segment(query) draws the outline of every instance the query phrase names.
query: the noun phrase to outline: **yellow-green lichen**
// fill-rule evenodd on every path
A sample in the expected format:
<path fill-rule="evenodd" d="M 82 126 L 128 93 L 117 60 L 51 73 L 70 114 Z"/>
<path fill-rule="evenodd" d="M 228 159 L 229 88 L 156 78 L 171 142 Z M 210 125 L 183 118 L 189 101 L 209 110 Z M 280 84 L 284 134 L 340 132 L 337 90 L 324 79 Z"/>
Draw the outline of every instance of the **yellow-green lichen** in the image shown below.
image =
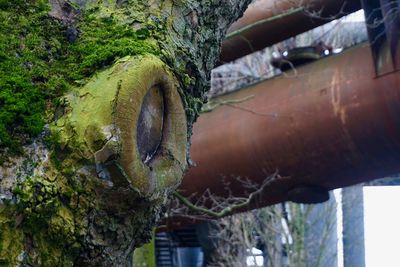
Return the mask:
<path fill-rule="evenodd" d="M 84 158 L 97 164 L 105 164 L 110 161 L 115 161 L 112 176 L 114 183 L 117 179 L 124 180 L 143 194 L 150 194 L 156 191 L 162 191 L 166 188 L 176 186 L 180 180 L 186 167 L 187 139 L 186 119 L 181 99 L 176 89 L 174 80 L 163 62 L 156 57 L 149 54 L 141 56 L 126 57 L 118 61 L 110 68 L 98 73 L 82 87 L 72 91 L 65 99 L 65 115 L 58 120 L 52 127 L 52 132 L 59 136 L 59 143 L 62 149 L 69 149 L 71 155 L 75 154 L 75 158 Z M 155 160 L 147 165 L 140 159 L 138 148 L 136 141 L 136 128 L 138 123 L 142 102 L 148 90 L 154 85 L 161 86 L 167 107 L 167 111 L 164 117 L 163 138 L 159 149 L 159 153 L 155 155 Z"/>
<path fill-rule="evenodd" d="M 15 209 L 12 206 L 0 204 L 0 262 L 0 266 L 17 266 L 20 260 L 21 253 L 23 252 L 23 236 L 22 232 L 18 227 L 19 222 L 15 220 L 19 220 L 22 218 L 14 216 L 16 215 Z"/>
<path fill-rule="evenodd" d="M 151 241 L 143 246 L 138 248 L 134 251 L 132 259 L 132 263 L 133 267 L 156 267 L 156 261 L 155 250 L 156 252 L 155 243 L 155 233 L 153 229 L 153 233 Z"/>
<path fill-rule="evenodd" d="M 89 187 L 85 195 L 79 196 L 81 191 L 68 181 L 65 177 L 56 179 L 51 181 L 45 177 L 36 176 L 28 178 L 16 188 L 14 193 L 17 197 L 17 203 L 13 217 L 19 219 L 18 224 L 14 229 L 14 234 L 22 236 L 22 240 L 16 243 L 21 245 L 24 244 L 24 255 L 18 257 L 21 262 L 35 266 L 72 266 L 75 259 L 78 255 L 81 248 L 81 238 L 85 235 L 83 220 L 86 215 L 88 207 L 83 200 L 88 198 L 90 192 Z M 10 253 L 10 248 L 5 248 L 4 251 Z M 1 230 L 6 229 L 5 225 L 1 225 Z M 76 198 L 79 198 L 79 204 L 77 204 Z M 2 242 L 8 239 L 0 238 Z"/>

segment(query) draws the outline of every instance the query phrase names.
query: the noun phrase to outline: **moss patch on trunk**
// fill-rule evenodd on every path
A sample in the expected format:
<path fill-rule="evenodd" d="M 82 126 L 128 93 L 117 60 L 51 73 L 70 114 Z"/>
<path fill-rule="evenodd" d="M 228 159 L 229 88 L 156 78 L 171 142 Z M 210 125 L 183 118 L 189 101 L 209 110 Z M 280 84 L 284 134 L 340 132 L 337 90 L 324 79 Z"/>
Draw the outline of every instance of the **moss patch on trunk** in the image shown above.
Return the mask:
<path fill-rule="evenodd" d="M 147 53 L 158 54 L 158 49 L 151 40 L 152 30 L 145 28 L 135 29 L 127 24 L 121 24 L 116 16 L 109 14 L 99 15 L 99 9 L 95 7 L 84 10 L 77 10 L 71 4 L 69 13 L 77 13 L 74 24 L 49 16 L 50 8 L 48 1 L 29 1 L 0 1 L 0 68 L 0 148 L 6 148 L 13 153 L 22 152 L 21 145 L 25 144 L 42 131 L 45 124 L 52 119 L 52 111 L 57 104 L 56 100 L 73 86 L 78 86 L 83 83 L 98 70 L 110 65 L 118 58 L 128 55 L 135 55 Z"/>

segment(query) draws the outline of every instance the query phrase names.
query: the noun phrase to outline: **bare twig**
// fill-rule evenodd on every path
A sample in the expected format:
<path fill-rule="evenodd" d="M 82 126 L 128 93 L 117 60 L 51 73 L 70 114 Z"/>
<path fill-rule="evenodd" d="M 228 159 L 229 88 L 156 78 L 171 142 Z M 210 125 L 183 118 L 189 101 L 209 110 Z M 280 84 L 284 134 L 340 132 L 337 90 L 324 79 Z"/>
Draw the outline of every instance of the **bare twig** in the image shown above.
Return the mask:
<path fill-rule="evenodd" d="M 304 7 L 299 7 L 294 9 L 293 9 L 281 14 L 271 17 L 265 19 L 259 20 L 253 23 L 239 29 L 235 31 L 228 33 L 225 38 L 227 39 L 240 35 L 244 32 L 250 29 L 267 23 L 284 18 L 291 15 L 302 12 L 304 11 Z"/>
<path fill-rule="evenodd" d="M 242 102 L 247 101 L 254 98 L 254 95 L 250 95 L 240 99 L 233 99 L 218 101 L 214 101 L 210 100 L 207 104 L 204 104 L 202 108 L 201 113 L 205 113 L 213 111 L 215 109 L 220 106 L 225 105 L 229 105 Z"/>
<path fill-rule="evenodd" d="M 264 191 L 265 187 L 278 177 L 279 177 L 278 172 L 274 173 L 265 179 L 260 187 L 255 191 L 249 194 L 248 198 L 241 198 L 240 202 L 230 205 L 223 207 L 221 210 L 217 211 L 193 204 L 189 199 L 183 196 L 179 193 L 177 191 L 173 192 L 173 196 L 177 198 L 180 202 L 182 204 L 188 208 L 192 211 L 206 215 L 212 218 L 221 218 L 228 215 L 232 214 L 236 211 L 243 209 L 249 206 L 254 200 L 258 196 Z M 210 200 L 214 200 L 214 204 L 218 204 L 215 202 L 215 198 L 210 197 Z"/>

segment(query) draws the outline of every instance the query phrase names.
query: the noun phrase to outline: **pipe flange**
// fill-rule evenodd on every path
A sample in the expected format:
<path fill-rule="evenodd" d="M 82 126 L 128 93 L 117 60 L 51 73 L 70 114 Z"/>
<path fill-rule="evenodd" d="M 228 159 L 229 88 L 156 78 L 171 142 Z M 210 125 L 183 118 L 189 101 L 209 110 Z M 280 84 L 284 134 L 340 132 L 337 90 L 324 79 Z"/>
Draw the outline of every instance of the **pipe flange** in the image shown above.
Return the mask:
<path fill-rule="evenodd" d="M 329 200 L 330 196 L 329 195 L 329 191 L 319 186 L 311 185 L 301 185 L 303 186 L 299 186 L 295 187 L 288 192 L 288 200 L 295 203 L 304 204 L 315 204 L 322 203 Z"/>

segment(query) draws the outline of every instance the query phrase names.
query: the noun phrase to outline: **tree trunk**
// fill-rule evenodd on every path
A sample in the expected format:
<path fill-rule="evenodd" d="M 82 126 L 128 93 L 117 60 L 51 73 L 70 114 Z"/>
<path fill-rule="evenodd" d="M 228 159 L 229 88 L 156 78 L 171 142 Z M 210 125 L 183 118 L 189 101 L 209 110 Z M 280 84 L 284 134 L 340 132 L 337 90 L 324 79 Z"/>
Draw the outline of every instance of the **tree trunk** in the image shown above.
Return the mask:
<path fill-rule="evenodd" d="M 24 0 L 12 1 L 0 0 L 0 150 L 0 265 L 11 266 L 126 266 L 133 250 L 149 240 L 152 230 L 162 213 L 162 207 L 171 191 L 179 184 L 189 162 L 188 147 L 192 124 L 197 117 L 208 88 L 209 73 L 219 53 L 219 48 L 227 27 L 241 15 L 249 1 L 204 1 L 155 0 L 149 1 L 127 0 L 106 1 L 88 0 Z"/>
<path fill-rule="evenodd" d="M 343 224 L 343 253 L 344 267 L 358 266 L 359 267 L 365 267 L 365 244 L 364 235 L 365 237 L 364 228 L 364 208 L 363 185 L 357 185 L 352 187 L 342 188 L 342 202 Z"/>
<path fill-rule="evenodd" d="M 315 267 L 333 267 L 338 266 L 337 255 L 337 240 L 338 242 L 337 231 L 336 202 L 332 192 L 330 194 L 330 199 L 326 202 L 310 206 L 309 207 L 309 211 L 306 216 L 305 234 L 305 254 L 306 266 Z"/>

